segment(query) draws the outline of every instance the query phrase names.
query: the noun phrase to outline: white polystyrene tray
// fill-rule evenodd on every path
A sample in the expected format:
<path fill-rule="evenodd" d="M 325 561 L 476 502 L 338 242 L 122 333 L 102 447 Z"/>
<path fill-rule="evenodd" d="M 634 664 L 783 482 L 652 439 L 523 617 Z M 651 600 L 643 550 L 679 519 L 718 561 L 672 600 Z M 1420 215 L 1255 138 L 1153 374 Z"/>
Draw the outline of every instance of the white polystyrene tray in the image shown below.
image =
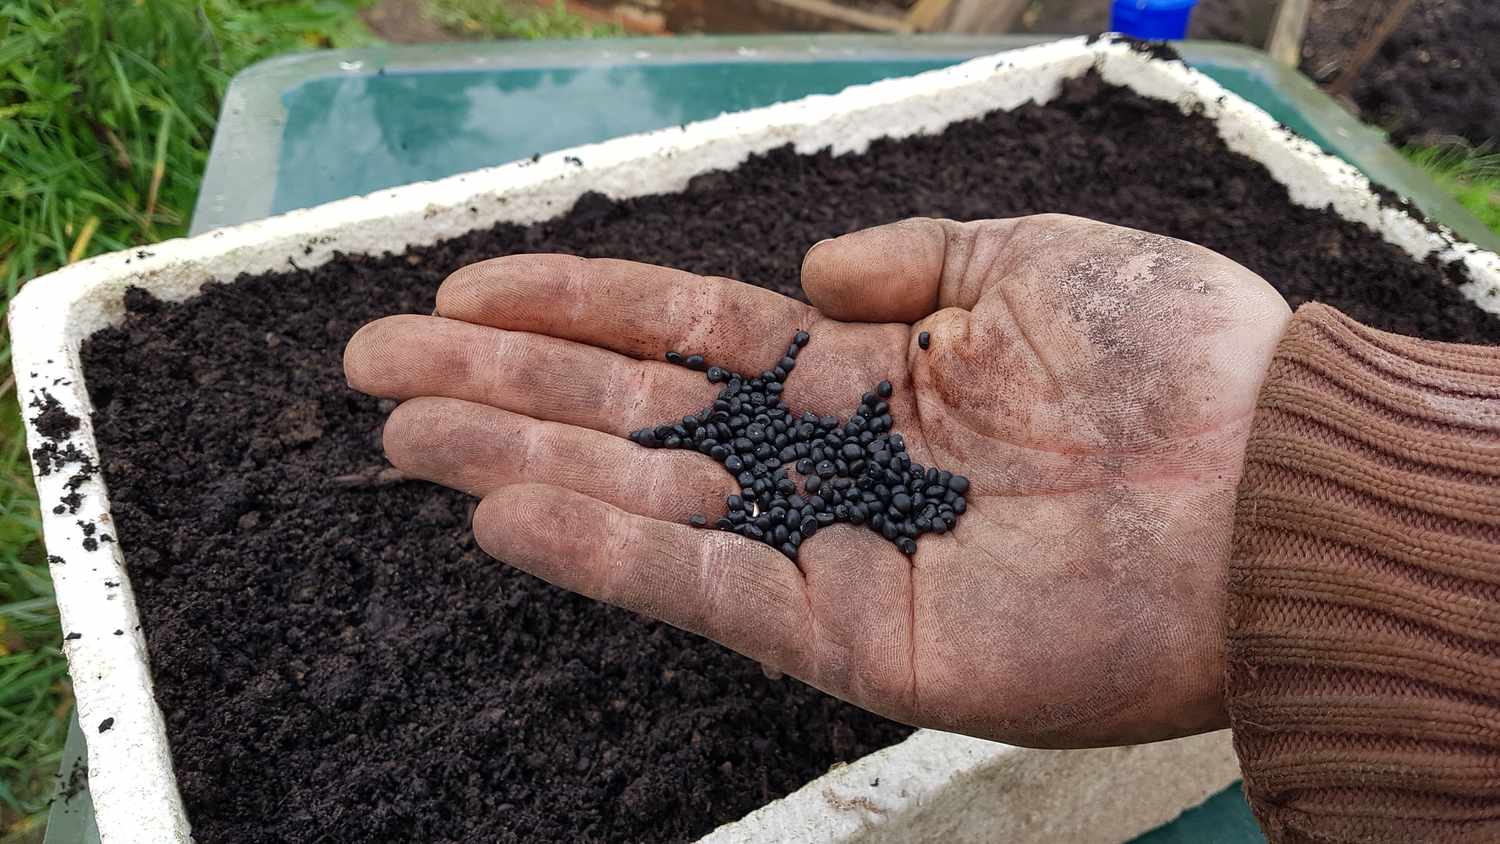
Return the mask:
<path fill-rule="evenodd" d="M 83 423 L 70 440 L 99 463 L 78 351 L 85 336 L 122 318 L 125 287 L 137 284 L 168 300 L 188 299 L 208 280 L 328 261 L 334 254 L 395 252 L 501 222 L 527 223 L 558 216 L 587 190 L 623 197 L 681 190 L 696 173 L 736 166 L 750 155 L 791 143 L 800 151 L 859 152 L 874 138 L 936 132 L 955 121 L 1054 97 L 1063 81 L 1096 67 L 1108 81 L 1215 119 L 1228 146 L 1263 163 L 1299 204 L 1325 208 L 1367 225 L 1420 260 L 1432 254 L 1464 262 L 1471 280 L 1463 289 L 1479 306 L 1500 314 L 1500 260 L 1377 200 L 1361 173 L 1280 128 L 1268 115 L 1180 63 L 1152 60 L 1122 43 L 1074 39 L 970 61 L 958 66 L 586 147 L 329 204 L 199 236 L 87 260 L 30 282 L 10 307 L 15 373 L 23 402 L 45 390 Z M 1123 841 L 1160 824 L 1232 782 L 1238 771 L 1225 733 L 1139 747 L 1067 752 L 1027 750 L 933 731 L 920 731 L 908 740 L 825 774 L 791 795 L 715 831 L 704 841 Z M 85 498 L 77 514 L 51 514 L 69 471 L 37 477 L 63 628 L 81 636 L 65 642 L 81 724 L 88 739 L 90 785 L 101 838 L 105 843 L 189 841 L 189 828 L 177 789 L 121 543 L 84 550 L 80 519 L 113 534 L 107 490 L 98 476 L 79 489 Z M 31 446 L 42 444 L 27 411 Z"/>

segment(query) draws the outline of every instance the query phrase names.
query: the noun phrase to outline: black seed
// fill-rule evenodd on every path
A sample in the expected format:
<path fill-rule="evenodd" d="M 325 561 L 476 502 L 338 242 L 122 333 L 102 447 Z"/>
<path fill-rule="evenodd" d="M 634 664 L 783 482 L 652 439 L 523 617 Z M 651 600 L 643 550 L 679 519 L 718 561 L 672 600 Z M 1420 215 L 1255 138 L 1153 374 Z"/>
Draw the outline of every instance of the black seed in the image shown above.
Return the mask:
<path fill-rule="evenodd" d="M 804 346 L 810 341 L 810 336 L 806 331 L 800 330 L 794 335 L 793 342 L 798 346 Z"/>
<path fill-rule="evenodd" d="M 961 494 L 967 492 L 970 483 L 966 477 L 958 475 L 954 475 L 947 483 L 948 487 L 955 492 Z"/>
<path fill-rule="evenodd" d="M 724 467 L 733 473 L 738 473 L 743 470 L 744 466 L 742 459 L 735 455 L 731 455 L 724 459 Z"/>
<path fill-rule="evenodd" d="M 775 544 L 779 545 L 785 543 L 788 538 L 789 532 L 784 524 L 777 524 L 772 531 L 771 536 Z"/>
<path fill-rule="evenodd" d="M 752 473 L 748 471 L 743 471 L 738 474 L 737 479 L 738 483 L 743 487 L 747 487 L 758 488 L 758 482 Z"/>
<path fill-rule="evenodd" d="M 813 493 L 818 491 L 822 484 L 822 479 L 815 475 L 813 475 L 805 480 L 804 487 L 808 493 Z"/>
<path fill-rule="evenodd" d="M 913 504 L 912 498 L 904 493 L 897 493 L 891 497 L 892 506 L 898 511 L 902 513 L 908 513 L 911 511 Z"/>
<path fill-rule="evenodd" d="M 966 501 L 963 497 L 954 502 L 953 507 L 954 513 L 959 514 L 966 512 Z"/>
<path fill-rule="evenodd" d="M 707 523 L 707 518 L 701 514 L 695 514 L 689 517 L 689 524 L 698 527 L 704 527 Z"/>
<path fill-rule="evenodd" d="M 896 542 L 899 549 L 908 556 L 914 555 L 917 550 L 917 545 L 914 539 L 903 537 Z"/>
<path fill-rule="evenodd" d="M 745 528 L 745 535 L 750 538 L 757 540 L 765 540 L 765 531 L 756 525 L 750 525 Z"/>
<path fill-rule="evenodd" d="M 826 459 L 818 462 L 815 468 L 817 475 L 825 480 L 834 476 L 836 472 L 836 465 Z"/>
<path fill-rule="evenodd" d="M 707 369 L 707 380 L 713 383 L 719 383 L 726 379 L 726 372 L 718 366 L 712 366 Z"/>
<path fill-rule="evenodd" d="M 856 444 L 850 443 L 843 446 L 840 453 L 847 460 L 853 460 L 864 456 L 864 449 Z"/>
<path fill-rule="evenodd" d="M 682 364 L 684 359 L 680 353 L 673 351 L 668 351 L 665 355 L 666 360 L 670 363 L 677 364 Z"/>
<path fill-rule="evenodd" d="M 700 354 L 693 354 L 688 356 L 683 360 L 683 364 L 690 369 L 699 370 L 704 370 L 706 365 L 704 357 Z"/>
<path fill-rule="evenodd" d="M 929 348 L 930 342 L 930 332 L 924 331 L 919 333 L 918 338 L 918 344 L 921 349 L 926 350 Z"/>
<path fill-rule="evenodd" d="M 891 396 L 893 391 L 893 387 L 890 381 L 886 380 L 882 380 L 877 386 L 877 392 L 880 398 L 887 398 Z"/>
<path fill-rule="evenodd" d="M 895 523 L 889 520 L 884 520 L 879 529 L 883 536 L 888 540 L 895 540 L 899 534 L 899 528 Z"/>
<path fill-rule="evenodd" d="M 814 464 L 811 459 L 803 458 L 795 464 L 796 471 L 803 475 L 811 475 L 814 469 Z"/>
<path fill-rule="evenodd" d="M 781 545 L 780 550 L 787 556 L 795 562 L 798 556 L 796 547 L 788 543 Z"/>

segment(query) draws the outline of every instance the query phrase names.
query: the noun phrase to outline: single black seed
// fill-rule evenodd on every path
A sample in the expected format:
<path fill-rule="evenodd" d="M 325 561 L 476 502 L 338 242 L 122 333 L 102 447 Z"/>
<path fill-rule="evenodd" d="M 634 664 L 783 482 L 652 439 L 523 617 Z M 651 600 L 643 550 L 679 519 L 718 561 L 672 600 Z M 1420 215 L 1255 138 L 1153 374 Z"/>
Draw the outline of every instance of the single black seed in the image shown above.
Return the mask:
<path fill-rule="evenodd" d="M 895 523 L 887 519 L 881 524 L 880 529 L 883 536 L 888 540 L 895 540 L 899 534 L 899 528 Z"/>
<path fill-rule="evenodd" d="M 712 366 L 707 369 L 707 379 L 712 383 L 718 383 L 724 381 L 726 376 L 725 370 L 716 366 Z"/>
<path fill-rule="evenodd" d="M 673 351 L 668 351 L 665 355 L 666 360 L 670 363 L 677 364 L 682 364 L 684 359 L 680 353 Z"/>
<path fill-rule="evenodd" d="M 800 330 L 794 335 L 793 342 L 798 346 L 804 346 L 810 341 L 810 335 L 805 330 Z"/>
<path fill-rule="evenodd" d="M 846 460 L 853 460 L 862 457 L 865 453 L 863 448 L 856 444 L 849 443 L 842 446 L 841 453 Z"/>
<path fill-rule="evenodd" d="M 807 492 L 812 493 L 817 492 L 822 484 L 822 479 L 815 475 L 807 478 L 804 484 L 804 487 Z"/>
<path fill-rule="evenodd" d="M 703 370 L 706 366 L 704 357 L 700 354 L 693 354 L 688 356 L 683 360 L 683 364 L 687 367 L 694 370 Z"/>
<path fill-rule="evenodd" d="M 900 550 L 907 555 L 911 556 L 915 554 L 917 550 L 917 544 L 915 540 L 907 537 L 903 537 L 897 541 L 897 545 Z"/>
<path fill-rule="evenodd" d="M 834 476 L 837 470 L 835 464 L 830 461 L 825 459 L 816 464 L 815 470 L 818 476 L 826 480 Z"/>
<path fill-rule="evenodd" d="M 930 332 L 924 331 L 919 333 L 918 338 L 918 344 L 921 349 L 926 350 L 929 348 L 930 342 Z"/>
<path fill-rule="evenodd" d="M 891 497 L 892 506 L 898 511 L 902 513 L 908 513 L 911 511 L 913 504 L 912 498 L 904 493 L 897 493 Z"/>
<path fill-rule="evenodd" d="M 756 525 L 748 525 L 745 530 L 745 535 L 750 538 L 757 540 L 765 540 L 765 531 Z"/>
<path fill-rule="evenodd" d="M 689 517 L 689 524 L 698 527 L 704 527 L 707 523 L 707 517 L 701 514 L 695 514 Z"/>
<path fill-rule="evenodd" d="M 891 396 L 893 391 L 893 387 L 890 381 L 886 380 L 882 380 L 877 386 L 877 392 L 880 398 L 887 398 Z"/>
<path fill-rule="evenodd" d="M 715 523 L 716 528 L 723 530 L 732 530 L 735 525 L 734 521 L 727 517 L 720 517 Z"/>
<path fill-rule="evenodd" d="M 798 555 L 796 547 L 788 543 L 781 546 L 779 550 L 795 562 Z"/>
<path fill-rule="evenodd" d="M 969 481 L 965 476 L 955 475 L 947 482 L 948 487 L 955 492 L 961 494 L 966 493 L 969 487 Z"/>
<path fill-rule="evenodd" d="M 743 462 L 739 456 L 731 455 L 724 459 L 725 468 L 734 473 L 738 473 L 743 470 L 744 466 Z"/>
<path fill-rule="evenodd" d="M 804 457 L 795 464 L 795 468 L 800 474 L 809 475 L 813 473 L 814 469 L 814 464 L 812 460 Z"/>

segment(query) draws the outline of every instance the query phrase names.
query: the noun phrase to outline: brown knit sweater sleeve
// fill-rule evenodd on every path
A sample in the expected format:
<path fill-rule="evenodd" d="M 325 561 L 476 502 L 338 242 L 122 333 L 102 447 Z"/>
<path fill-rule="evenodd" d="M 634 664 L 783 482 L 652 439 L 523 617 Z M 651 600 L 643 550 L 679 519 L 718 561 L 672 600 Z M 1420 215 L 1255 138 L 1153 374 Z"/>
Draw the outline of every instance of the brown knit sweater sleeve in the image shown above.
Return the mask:
<path fill-rule="evenodd" d="M 1323 305 L 1300 308 L 1279 346 L 1259 399 L 1237 503 L 1234 549 L 1229 573 L 1227 703 L 1250 804 L 1272 842 L 1500 842 L 1500 348 L 1460 346 L 1411 339 L 1372 330 Z"/>

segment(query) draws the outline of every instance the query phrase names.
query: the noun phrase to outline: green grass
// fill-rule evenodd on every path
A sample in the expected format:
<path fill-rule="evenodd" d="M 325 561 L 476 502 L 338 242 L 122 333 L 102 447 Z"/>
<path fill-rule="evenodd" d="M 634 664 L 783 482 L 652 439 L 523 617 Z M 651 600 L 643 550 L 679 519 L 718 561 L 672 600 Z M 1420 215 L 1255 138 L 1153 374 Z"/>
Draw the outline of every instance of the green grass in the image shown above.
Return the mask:
<path fill-rule="evenodd" d="M 1452 149 L 1416 148 L 1407 151 L 1407 156 L 1492 230 L 1500 234 L 1500 153 Z"/>

